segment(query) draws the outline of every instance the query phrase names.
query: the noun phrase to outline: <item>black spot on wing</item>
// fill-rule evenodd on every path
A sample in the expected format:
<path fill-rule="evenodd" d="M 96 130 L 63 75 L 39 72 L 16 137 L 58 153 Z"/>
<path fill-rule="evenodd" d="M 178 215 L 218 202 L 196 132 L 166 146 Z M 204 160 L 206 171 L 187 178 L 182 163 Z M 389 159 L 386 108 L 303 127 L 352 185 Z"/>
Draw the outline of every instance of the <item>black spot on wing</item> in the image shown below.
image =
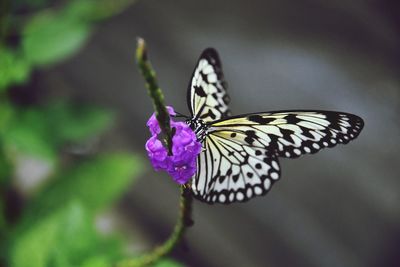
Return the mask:
<path fill-rule="evenodd" d="M 244 141 L 250 145 L 252 145 L 254 141 L 254 138 L 248 136 L 244 138 Z"/>
<path fill-rule="evenodd" d="M 204 91 L 202 87 L 200 86 L 194 86 L 195 93 L 201 97 L 206 97 L 207 95 Z"/>
<path fill-rule="evenodd" d="M 295 141 L 292 139 L 292 135 L 293 131 L 289 130 L 285 130 L 281 129 L 280 130 L 283 136 L 283 140 L 284 139 L 292 143 Z"/>
<path fill-rule="evenodd" d="M 276 120 L 273 118 L 262 117 L 261 115 L 251 115 L 247 118 L 251 121 L 254 122 L 261 124 L 268 124 L 270 122 Z"/>
<path fill-rule="evenodd" d="M 288 114 L 285 118 L 287 122 L 287 124 L 295 124 L 297 125 L 301 120 L 296 117 L 296 114 Z"/>
<path fill-rule="evenodd" d="M 257 136 L 254 130 L 247 130 L 246 132 L 245 130 L 246 137 L 244 138 L 245 142 L 246 142 L 251 145 L 252 145 L 255 139 L 257 139 Z"/>
<path fill-rule="evenodd" d="M 209 117 L 210 118 L 214 120 L 216 119 L 216 116 L 214 112 L 210 109 L 208 112 L 203 114 L 200 118 L 200 119 L 204 119 Z"/>
<path fill-rule="evenodd" d="M 255 131 L 253 130 L 249 130 L 245 131 L 245 133 L 248 137 L 255 138 L 257 137 Z"/>
<path fill-rule="evenodd" d="M 302 131 L 301 133 L 303 133 L 301 134 L 308 138 L 313 139 L 314 137 L 311 133 L 309 129 L 301 126 L 299 126 Z"/>
<path fill-rule="evenodd" d="M 200 72 L 200 74 L 204 82 L 205 81 L 206 83 L 210 83 L 208 81 L 208 75 L 207 75 L 202 72 Z"/>

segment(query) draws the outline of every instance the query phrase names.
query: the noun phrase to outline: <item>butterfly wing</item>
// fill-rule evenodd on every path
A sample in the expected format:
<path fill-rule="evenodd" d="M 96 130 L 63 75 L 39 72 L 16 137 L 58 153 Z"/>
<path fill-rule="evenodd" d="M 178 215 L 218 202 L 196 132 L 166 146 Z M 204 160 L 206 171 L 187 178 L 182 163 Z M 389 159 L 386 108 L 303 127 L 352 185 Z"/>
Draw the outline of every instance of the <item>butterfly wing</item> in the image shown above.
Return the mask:
<path fill-rule="evenodd" d="M 210 204 L 216 202 L 228 204 L 234 202 L 243 202 L 257 195 L 263 195 L 267 193 L 272 185 L 280 176 L 280 169 L 277 157 L 272 151 L 266 148 L 256 148 L 237 138 L 226 138 L 225 136 L 209 134 L 203 142 L 204 150 L 199 156 L 197 160 L 197 170 L 195 178 L 192 181 L 192 190 L 196 198 Z"/>
<path fill-rule="evenodd" d="M 226 84 L 223 77 L 222 66 L 218 55 L 215 49 L 209 48 L 204 50 L 199 59 L 192 76 L 187 95 L 188 104 L 192 119 L 193 118 L 201 119 L 205 122 L 210 122 L 224 118 L 230 114 L 228 106 L 229 101 L 229 97 L 226 91 Z"/>
<path fill-rule="evenodd" d="M 331 147 L 341 143 L 345 144 L 358 136 L 364 125 L 363 120 L 357 116 L 346 113 L 326 111 L 281 111 L 275 112 L 248 114 L 224 119 L 211 123 L 208 134 L 204 141 L 205 151 L 199 155 L 196 177 L 192 182 L 194 195 L 200 200 L 210 203 L 218 202 L 227 203 L 238 201 L 245 201 L 254 196 L 264 194 L 268 192 L 273 182 L 279 179 L 280 173 L 279 163 L 277 157 L 294 158 L 307 153 L 314 153 L 325 147 Z"/>
<path fill-rule="evenodd" d="M 230 132 L 238 134 L 246 143 L 255 147 L 267 147 L 274 150 L 279 157 L 295 158 L 303 154 L 311 153 L 315 153 L 325 147 L 332 147 L 338 144 L 345 144 L 358 136 L 364 125 L 363 120 L 359 117 L 349 113 L 326 111 L 278 111 L 280 112 L 258 113 L 238 116 L 212 123 L 211 127 L 214 135 L 225 135 Z"/>

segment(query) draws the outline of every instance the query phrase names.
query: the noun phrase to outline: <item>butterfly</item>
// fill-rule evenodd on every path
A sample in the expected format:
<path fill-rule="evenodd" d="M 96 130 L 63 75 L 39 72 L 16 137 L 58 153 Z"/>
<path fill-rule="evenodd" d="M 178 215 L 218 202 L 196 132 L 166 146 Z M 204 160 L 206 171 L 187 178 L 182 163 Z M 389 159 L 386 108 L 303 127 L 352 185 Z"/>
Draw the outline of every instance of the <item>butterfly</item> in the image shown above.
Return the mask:
<path fill-rule="evenodd" d="M 340 112 L 313 110 L 294 110 L 254 113 L 232 116 L 228 106 L 230 102 L 219 56 L 215 49 L 209 48 L 202 52 L 192 75 L 187 94 L 188 105 L 191 115 L 186 122 L 196 134 L 197 139 L 202 143 L 203 149 L 197 159 L 197 170 L 190 184 L 194 197 L 209 204 L 222 203 L 244 202 L 256 196 L 265 195 L 280 177 L 281 173 L 279 158 L 296 158 L 302 155 L 315 153 L 324 148 L 347 143 L 359 135 L 364 125 L 363 120 L 356 115 Z"/>

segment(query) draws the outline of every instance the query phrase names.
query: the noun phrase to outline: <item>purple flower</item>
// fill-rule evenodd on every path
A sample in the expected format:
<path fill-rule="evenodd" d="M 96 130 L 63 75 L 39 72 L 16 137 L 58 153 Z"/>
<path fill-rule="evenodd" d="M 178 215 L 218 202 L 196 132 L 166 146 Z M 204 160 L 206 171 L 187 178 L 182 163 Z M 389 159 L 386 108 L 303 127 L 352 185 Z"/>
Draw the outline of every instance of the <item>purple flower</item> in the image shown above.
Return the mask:
<path fill-rule="evenodd" d="M 152 135 L 156 134 L 160 134 L 161 132 L 161 130 L 155 115 L 155 113 L 154 112 L 148 121 L 146 125 L 148 126 Z M 169 114 L 172 115 L 176 115 L 175 111 L 174 110 L 171 106 L 167 106 L 166 108 Z"/>
<path fill-rule="evenodd" d="M 167 151 L 163 146 L 161 141 L 157 139 L 157 135 L 153 135 L 146 143 L 146 149 L 148 153 L 148 155 L 154 168 L 158 171 L 158 170 L 167 168 L 167 164 L 166 160 L 168 155 Z"/>
<path fill-rule="evenodd" d="M 172 139 L 172 155 L 169 156 L 167 149 L 158 138 L 158 136 L 161 132 L 158 122 L 154 114 L 153 114 L 147 123 L 148 126 L 152 135 L 146 143 L 146 149 L 151 162 L 155 170 L 166 170 L 178 184 L 186 184 L 196 172 L 196 159 L 202 148 L 201 143 L 197 141 L 197 137 L 190 127 L 185 122 L 176 122 L 172 120 L 170 122 L 171 128 L 175 128 L 175 133 Z M 167 106 L 167 109 L 170 115 L 176 115 L 172 107 Z"/>

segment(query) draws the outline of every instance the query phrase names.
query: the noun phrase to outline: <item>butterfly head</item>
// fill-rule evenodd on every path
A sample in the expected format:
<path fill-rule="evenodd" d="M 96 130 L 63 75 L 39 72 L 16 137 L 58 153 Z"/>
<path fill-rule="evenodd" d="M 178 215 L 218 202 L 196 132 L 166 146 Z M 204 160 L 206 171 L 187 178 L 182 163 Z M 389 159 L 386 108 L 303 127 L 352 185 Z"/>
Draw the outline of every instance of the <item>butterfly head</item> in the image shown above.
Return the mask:
<path fill-rule="evenodd" d="M 198 141 L 203 142 L 203 141 L 206 136 L 207 135 L 209 126 L 202 120 L 201 119 L 193 118 L 189 118 L 186 122 L 195 133 L 197 137 Z"/>

